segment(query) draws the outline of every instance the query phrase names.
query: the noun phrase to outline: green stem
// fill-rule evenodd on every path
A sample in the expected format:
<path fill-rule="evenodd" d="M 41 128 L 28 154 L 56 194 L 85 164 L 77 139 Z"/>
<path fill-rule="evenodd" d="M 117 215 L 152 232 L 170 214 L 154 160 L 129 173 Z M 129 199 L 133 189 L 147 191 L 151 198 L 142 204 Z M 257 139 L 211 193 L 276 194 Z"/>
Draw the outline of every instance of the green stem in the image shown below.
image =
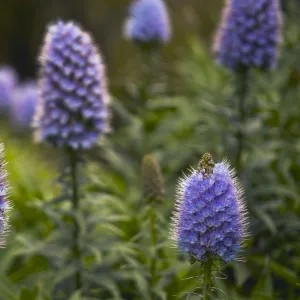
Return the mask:
<path fill-rule="evenodd" d="M 212 285 L 212 263 L 213 265 L 212 259 L 208 259 L 204 266 L 204 274 L 203 291 L 203 299 L 206 300 L 210 300 L 211 297 L 210 297 Z"/>
<path fill-rule="evenodd" d="M 149 100 L 150 90 L 153 78 L 155 66 L 155 56 L 156 54 L 154 50 L 152 49 L 145 48 L 141 48 L 140 51 L 142 63 L 142 82 L 139 91 L 140 109 L 142 113 L 143 113 L 148 100 Z"/>
<path fill-rule="evenodd" d="M 241 71 L 237 73 L 236 82 L 236 92 L 238 100 L 238 111 L 239 127 L 236 136 L 237 141 L 236 162 L 236 168 L 237 170 L 241 170 L 242 163 L 242 159 L 243 151 L 245 150 L 246 138 L 244 130 L 245 129 L 246 117 L 246 102 L 248 94 L 248 87 L 247 83 L 248 79 L 248 74 L 247 70 L 241 70 Z"/>
<path fill-rule="evenodd" d="M 152 250 L 153 250 L 151 259 L 150 264 L 151 284 L 151 299 L 153 300 L 155 299 L 155 295 L 154 291 L 156 280 L 156 269 L 157 249 L 157 226 L 156 222 L 157 218 L 155 210 L 154 205 L 152 205 L 151 214 L 151 240 Z"/>
<path fill-rule="evenodd" d="M 140 117 L 142 120 L 142 126 L 141 149 L 141 157 L 148 153 L 148 144 L 146 131 L 147 125 L 147 121 L 146 117 L 147 113 L 147 102 L 149 99 L 151 92 L 151 88 L 154 77 L 156 74 L 157 62 L 156 64 L 157 56 L 157 49 L 149 48 L 145 47 L 141 49 L 142 58 L 144 63 L 143 76 L 143 82 L 141 86 L 139 91 L 140 109 Z M 150 227 L 151 243 L 152 251 L 149 263 L 150 279 L 151 299 L 156 300 L 155 291 L 157 262 L 157 220 L 155 204 L 155 199 L 152 199 L 151 208 L 151 213 L 150 220 L 151 224 Z"/>
<path fill-rule="evenodd" d="M 151 95 L 151 90 L 152 84 L 156 74 L 157 70 L 158 49 L 146 48 L 141 48 L 140 51 L 142 57 L 143 65 L 143 76 L 141 85 L 139 89 L 139 114 L 142 121 L 142 130 L 141 153 L 141 157 L 148 153 L 148 143 L 146 134 L 147 128 L 147 103 Z"/>
<path fill-rule="evenodd" d="M 70 154 L 71 177 L 72 200 L 72 205 L 74 217 L 73 219 L 74 225 L 73 242 L 72 251 L 78 268 L 74 276 L 75 288 L 79 291 L 82 287 L 81 263 L 81 255 L 79 238 L 80 234 L 80 226 L 77 219 L 75 215 L 78 212 L 80 203 L 79 202 L 79 193 L 78 170 L 78 157 L 76 152 L 72 151 Z"/>

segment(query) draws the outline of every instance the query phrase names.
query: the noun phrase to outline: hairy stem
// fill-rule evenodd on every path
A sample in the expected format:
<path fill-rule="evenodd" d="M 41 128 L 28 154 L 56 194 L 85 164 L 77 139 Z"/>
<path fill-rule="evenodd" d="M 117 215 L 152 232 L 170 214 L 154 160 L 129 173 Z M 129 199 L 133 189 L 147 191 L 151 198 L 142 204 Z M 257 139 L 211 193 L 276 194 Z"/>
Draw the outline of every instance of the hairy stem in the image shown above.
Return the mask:
<path fill-rule="evenodd" d="M 212 285 L 212 265 L 213 263 L 211 257 L 204 265 L 204 274 L 203 291 L 203 299 L 206 300 L 210 300 L 211 296 L 210 296 Z"/>
<path fill-rule="evenodd" d="M 248 78 L 248 74 L 247 70 L 241 70 L 241 71 L 237 73 L 236 80 L 236 94 L 238 101 L 238 115 L 239 127 L 236 135 L 237 143 L 236 157 L 236 161 L 235 165 L 237 170 L 241 170 L 243 152 L 245 149 L 246 139 L 244 131 L 244 129 L 246 121 L 246 102 L 248 94 L 248 83 L 247 85 Z"/>
<path fill-rule="evenodd" d="M 81 255 L 79 238 L 80 234 L 80 227 L 77 219 L 75 215 L 79 209 L 80 202 L 79 201 L 79 193 L 78 170 L 78 154 L 73 150 L 70 154 L 71 177 L 72 204 L 73 212 L 74 216 L 73 220 L 74 224 L 73 243 L 72 250 L 77 266 L 77 270 L 74 276 L 74 281 L 76 290 L 80 290 L 82 287 L 81 261 Z"/>

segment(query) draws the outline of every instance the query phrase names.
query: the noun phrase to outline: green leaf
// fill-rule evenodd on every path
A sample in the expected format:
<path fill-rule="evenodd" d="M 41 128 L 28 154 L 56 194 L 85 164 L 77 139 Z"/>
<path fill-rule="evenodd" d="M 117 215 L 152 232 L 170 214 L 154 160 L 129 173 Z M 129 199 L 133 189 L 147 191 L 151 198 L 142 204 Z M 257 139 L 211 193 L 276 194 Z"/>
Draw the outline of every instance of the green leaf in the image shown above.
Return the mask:
<path fill-rule="evenodd" d="M 266 226 L 271 232 L 274 236 L 277 232 L 277 229 L 275 224 L 272 218 L 266 213 L 261 209 L 256 209 L 255 207 L 254 211 L 257 217 L 263 221 Z"/>
<path fill-rule="evenodd" d="M 39 295 L 39 289 L 40 288 L 36 287 L 32 290 L 29 289 L 25 287 L 21 290 L 21 293 L 19 297 L 19 300 L 37 300 Z"/>
<path fill-rule="evenodd" d="M 70 300 L 82 300 L 81 291 L 76 291 L 76 293 L 75 291 L 69 299 Z"/>

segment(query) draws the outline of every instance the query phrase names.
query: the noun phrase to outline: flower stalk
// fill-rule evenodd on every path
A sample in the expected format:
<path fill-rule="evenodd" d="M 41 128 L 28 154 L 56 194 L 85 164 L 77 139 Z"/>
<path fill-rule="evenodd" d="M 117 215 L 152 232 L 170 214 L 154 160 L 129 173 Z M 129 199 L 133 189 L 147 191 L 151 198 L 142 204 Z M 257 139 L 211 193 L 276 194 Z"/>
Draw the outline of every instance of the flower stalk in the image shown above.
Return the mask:
<path fill-rule="evenodd" d="M 156 281 L 156 271 L 157 265 L 156 267 L 157 251 L 157 216 L 155 210 L 155 209 L 152 204 L 151 211 L 151 236 L 152 254 L 150 264 L 151 284 L 151 299 L 154 300 L 155 300 L 155 293 L 154 293 Z"/>
<path fill-rule="evenodd" d="M 143 192 L 145 201 L 149 205 L 150 213 L 149 220 L 150 224 L 149 229 L 152 252 L 149 261 L 151 300 L 156 299 L 155 292 L 157 265 L 157 209 L 156 204 L 159 197 L 163 192 L 163 182 L 160 169 L 158 164 L 153 157 L 144 154 L 149 152 L 147 133 L 147 102 L 151 96 L 153 80 L 157 74 L 159 47 L 169 41 L 171 36 L 171 28 L 167 8 L 163 0 L 142 0 L 140 1 L 133 1 L 129 11 L 129 16 L 125 23 L 124 34 L 126 38 L 136 43 L 139 48 L 143 64 L 142 75 L 142 81 L 138 90 L 139 106 L 138 113 L 141 119 L 141 133 L 139 153 L 143 159 L 142 168 Z"/>
<path fill-rule="evenodd" d="M 149 259 L 150 289 L 151 289 L 151 299 L 156 299 L 155 292 L 155 287 L 157 279 L 157 260 L 159 255 L 157 247 L 158 241 L 158 225 L 157 218 L 158 220 L 157 208 L 159 203 L 163 198 L 165 193 L 164 182 L 160 167 L 158 163 L 154 157 L 150 155 L 146 155 L 143 157 L 142 170 L 142 183 L 143 195 L 146 203 L 149 204 L 149 232 L 151 248 L 151 255 Z"/>
<path fill-rule="evenodd" d="M 78 171 L 78 155 L 76 151 L 70 151 L 70 156 L 71 178 L 71 185 L 73 217 L 74 228 L 72 252 L 74 256 L 77 266 L 77 270 L 74 276 L 75 287 L 79 291 L 82 287 L 81 261 L 80 238 L 80 225 L 77 219 L 77 214 L 79 210 L 80 206 L 79 190 Z"/>
<path fill-rule="evenodd" d="M 203 299 L 206 300 L 210 300 L 210 295 L 212 284 L 212 267 L 213 263 L 212 258 L 209 258 L 205 264 L 204 265 L 204 269 L 203 294 Z"/>

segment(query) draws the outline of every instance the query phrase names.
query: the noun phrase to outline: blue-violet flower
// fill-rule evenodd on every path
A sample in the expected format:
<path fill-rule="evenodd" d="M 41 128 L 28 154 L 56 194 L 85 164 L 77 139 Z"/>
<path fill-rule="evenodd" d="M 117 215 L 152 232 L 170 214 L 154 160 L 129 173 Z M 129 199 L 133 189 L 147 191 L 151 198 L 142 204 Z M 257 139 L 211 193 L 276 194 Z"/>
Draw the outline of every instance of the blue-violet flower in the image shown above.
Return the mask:
<path fill-rule="evenodd" d="M 74 150 L 83 149 L 89 149 L 98 142 L 100 136 L 108 130 L 109 112 L 108 113 L 109 96 L 107 91 L 106 80 L 104 73 L 104 68 L 101 57 L 89 34 L 85 32 L 78 26 L 71 22 L 66 23 L 59 21 L 58 23 L 49 27 L 45 40 L 40 59 L 41 68 L 40 91 L 40 100 L 34 122 L 36 133 L 38 140 L 46 141 L 56 147 L 61 147 Z"/>
<path fill-rule="evenodd" d="M 13 92 L 18 80 L 16 72 L 10 67 L 4 66 L 0 68 L 0 112 L 3 113 L 7 112 L 10 106 L 10 104 L 12 97 Z"/>
<path fill-rule="evenodd" d="M 25 130 L 29 128 L 32 122 L 35 111 L 38 98 L 38 86 L 36 82 L 32 81 L 28 81 L 19 85 L 14 91 L 12 104 L 11 111 L 11 115 L 13 124 L 16 128 L 21 130 Z"/>
<path fill-rule="evenodd" d="M 177 247 L 190 255 L 191 260 L 204 262 L 211 258 L 218 258 L 227 263 L 232 260 L 237 258 L 237 254 L 240 250 L 246 234 L 246 228 L 245 207 L 242 198 L 242 190 L 236 179 L 234 172 L 229 167 L 228 162 L 223 162 L 215 164 L 209 154 L 205 154 L 200 162 L 198 170 L 192 170 L 191 174 L 181 179 L 178 190 L 178 198 L 173 218 L 172 231 L 172 238 L 176 243 Z"/>
<path fill-rule="evenodd" d="M 161 0 L 134 0 L 130 8 L 130 15 L 125 25 L 125 37 L 129 39 L 133 40 L 139 43 L 165 43 L 169 41 L 171 36 L 171 29 L 170 22 L 167 9 L 165 3 Z"/>
<path fill-rule="evenodd" d="M 279 46 L 281 39 L 281 14 L 278 0 L 227 0 L 227 4 L 224 10 L 220 27 L 216 36 L 214 47 L 214 52 L 219 63 L 224 66 L 234 71 L 251 67 L 255 67 L 260 69 L 267 70 L 272 68 L 276 65 Z"/>

